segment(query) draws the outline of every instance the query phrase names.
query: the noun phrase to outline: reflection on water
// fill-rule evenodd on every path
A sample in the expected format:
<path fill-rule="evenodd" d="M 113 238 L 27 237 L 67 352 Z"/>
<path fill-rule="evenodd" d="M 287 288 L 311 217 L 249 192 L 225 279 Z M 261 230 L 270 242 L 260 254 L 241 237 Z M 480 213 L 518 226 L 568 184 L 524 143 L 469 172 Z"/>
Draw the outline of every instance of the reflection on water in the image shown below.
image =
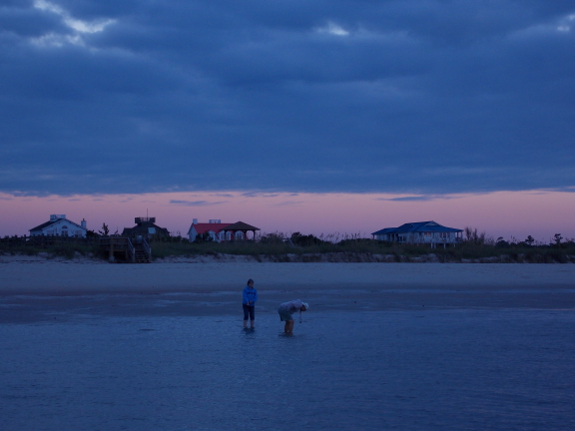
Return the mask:
<path fill-rule="evenodd" d="M 575 429 L 575 341 L 575 312 L 530 310 L 424 311 L 329 313 L 310 312 L 303 323 L 296 322 L 293 336 L 284 336 L 277 315 L 259 315 L 255 330 L 243 330 L 240 316 L 198 317 L 94 318 L 73 323 L 0 325 L 0 378 L 0 415 L 3 429 L 43 429 L 76 430 L 129 429 L 210 430 L 217 429 L 306 430 L 395 429 L 410 430 Z"/>

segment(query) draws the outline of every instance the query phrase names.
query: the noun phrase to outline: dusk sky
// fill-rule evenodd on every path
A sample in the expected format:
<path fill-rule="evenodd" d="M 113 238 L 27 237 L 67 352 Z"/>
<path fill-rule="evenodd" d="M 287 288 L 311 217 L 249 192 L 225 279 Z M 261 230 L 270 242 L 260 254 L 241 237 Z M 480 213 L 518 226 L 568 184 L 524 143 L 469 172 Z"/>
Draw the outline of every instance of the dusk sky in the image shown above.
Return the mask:
<path fill-rule="evenodd" d="M 76 223 L 85 217 L 91 229 L 98 230 L 105 221 L 113 229 L 133 226 L 133 217 L 151 215 L 171 231 L 185 234 L 193 218 L 248 222 L 267 232 L 340 233 L 368 235 L 375 230 L 408 222 L 430 220 L 455 228 L 474 227 L 494 237 L 525 239 L 528 234 L 547 242 L 554 233 L 575 238 L 575 3 L 571 0 L 461 0 L 342 1 L 256 0 L 0 0 L 0 236 L 26 233 L 54 213 L 63 213 Z"/>

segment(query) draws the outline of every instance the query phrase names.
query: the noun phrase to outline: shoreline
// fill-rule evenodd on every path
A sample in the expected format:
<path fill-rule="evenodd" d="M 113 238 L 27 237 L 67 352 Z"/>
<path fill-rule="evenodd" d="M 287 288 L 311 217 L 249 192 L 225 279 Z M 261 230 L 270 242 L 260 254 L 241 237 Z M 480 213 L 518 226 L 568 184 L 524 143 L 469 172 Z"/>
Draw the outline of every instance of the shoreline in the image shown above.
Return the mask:
<path fill-rule="evenodd" d="M 334 312 L 338 311 L 463 309 L 476 308 L 503 309 L 575 309 L 575 265 L 519 264 L 376 263 L 280 263 L 258 262 L 167 262 L 147 264 L 109 264 L 101 261 L 81 260 L 77 261 L 53 260 L 22 256 L 10 259 L 0 259 L 0 323 L 23 323 L 37 321 L 65 321 L 83 316 L 108 316 L 241 315 L 241 292 L 248 278 L 253 278 L 260 297 L 257 314 L 275 313 L 279 302 L 299 298 L 311 304 L 311 311 Z"/>
<path fill-rule="evenodd" d="M 496 255 L 466 258 L 446 255 L 440 252 L 432 252 L 415 255 L 405 254 L 383 254 L 370 252 L 336 251 L 328 252 L 288 253 L 239 254 L 211 253 L 184 255 L 171 255 L 163 257 L 155 257 L 151 263 L 157 264 L 166 263 L 208 263 L 212 262 L 225 263 L 237 262 L 256 263 L 431 263 L 454 264 L 575 264 L 575 254 L 564 253 L 554 254 L 539 252 L 530 253 L 520 252 L 501 253 Z M 0 263 L 19 261 L 59 261 L 110 264 L 107 260 L 101 257 L 97 258 L 91 253 L 85 254 L 76 251 L 70 256 L 57 255 L 46 252 L 41 252 L 36 255 L 12 254 L 5 252 L 0 252 Z M 121 264 L 126 262 L 116 262 Z"/>

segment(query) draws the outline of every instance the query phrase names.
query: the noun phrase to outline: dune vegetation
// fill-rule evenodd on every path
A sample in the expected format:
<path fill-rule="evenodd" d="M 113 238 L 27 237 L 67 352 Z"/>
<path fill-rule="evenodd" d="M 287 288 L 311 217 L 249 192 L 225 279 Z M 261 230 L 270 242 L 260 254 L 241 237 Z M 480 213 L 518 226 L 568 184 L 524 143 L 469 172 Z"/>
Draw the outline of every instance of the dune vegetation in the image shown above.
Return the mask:
<path fill-rule="evenodd" d="M 277 262 L 419 262 L 538 263 L 575 263 L 575 240 L 565 239 L 558 233 L 549 244 L 538 244 L 529 237 L 523 241 L 506 241 L 501 238 L 494 240 L 489 238 L 473 229 L 465 228 L 463 240 L 455 245 L 432 248 L 428 245 L 404 244 L 392 243 L 351 236 L 340 238 L 336 235 L 318 237 L 313 235 L 305 235 L 298 232 L 288 235 L 277 233 L 266 234 L 258 237 L 256 241 L 238 241 L 218 243 L 205 238 L 192 243 L 178 235 L 162 239 L 151 239 L 152 256 L 155 262 L 172 258 L 192 258 L 207 257 L 223 260 L 240 256 L 256 261 Z M 52 237 L 7 237 L 0 239 L 0 252 L 5 254 L 40 255 L 48 257 L 63 257 L 69 259 L 83 257 L 106 259 L 106 255 L 100 252 L 99 243 L 100 236 L 96 234 L 83 239 Z"/>

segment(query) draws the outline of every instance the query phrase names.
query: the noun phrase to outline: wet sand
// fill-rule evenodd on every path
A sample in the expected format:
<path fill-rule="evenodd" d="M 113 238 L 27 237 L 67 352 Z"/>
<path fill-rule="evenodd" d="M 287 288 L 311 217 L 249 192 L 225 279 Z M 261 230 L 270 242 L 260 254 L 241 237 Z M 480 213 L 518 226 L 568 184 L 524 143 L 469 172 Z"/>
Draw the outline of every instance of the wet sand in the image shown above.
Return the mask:
<path fill-rule="evenodd" d="M 0 323 L 21 323 L 41 321 L 58 321 L 101 316 L 241 314 L 241 292 L 248 278 L 253 278 L 259 293 L 257 313 L 275 313 L 279 302 L 299 298 L 311 304 L 311 311 L 368 310 L 470 308 L 520 308 L 575 309 L 575 264 L 466 264 L 410 263 L 261 263 L 250 261 L 187 260 L 183 259 L 149 264 L 109 264 L 105 262 L 85 260 L 71 261 L 24 257 L 0 256 Z"/>

